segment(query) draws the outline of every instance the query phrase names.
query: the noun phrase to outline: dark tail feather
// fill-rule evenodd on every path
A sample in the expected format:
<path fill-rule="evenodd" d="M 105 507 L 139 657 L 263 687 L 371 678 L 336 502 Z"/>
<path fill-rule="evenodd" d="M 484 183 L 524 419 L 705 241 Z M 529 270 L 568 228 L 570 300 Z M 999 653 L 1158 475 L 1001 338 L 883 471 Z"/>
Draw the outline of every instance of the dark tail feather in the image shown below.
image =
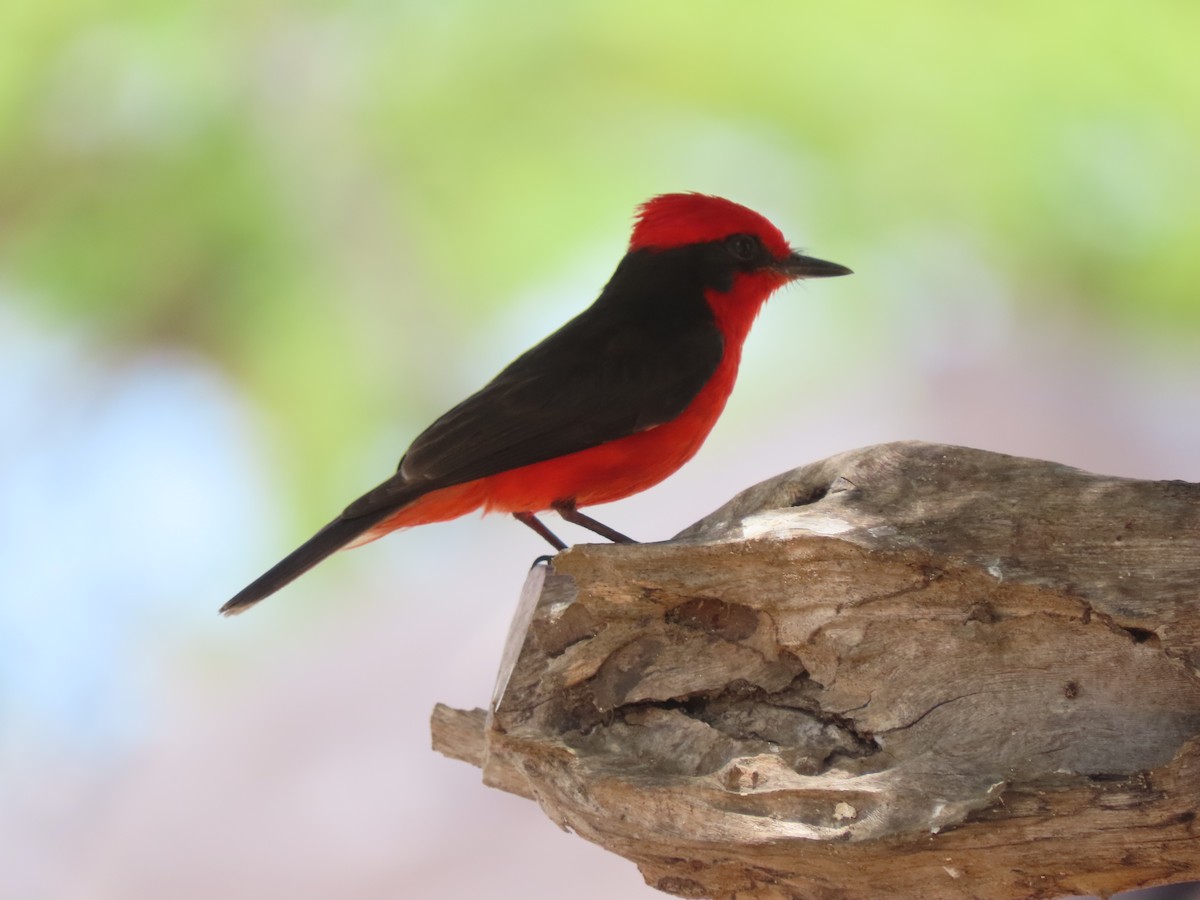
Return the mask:
<path fill-rule="evenodd" d="M 349 518 L 339 517 L 328 524 L 307 541 L 233 597 L 220 608 L 221 613 L 227 615 L 237 614 L 277 591 L 365 532 L 395 511 L 395 507 L 386 507 L 367 514 Z"/>

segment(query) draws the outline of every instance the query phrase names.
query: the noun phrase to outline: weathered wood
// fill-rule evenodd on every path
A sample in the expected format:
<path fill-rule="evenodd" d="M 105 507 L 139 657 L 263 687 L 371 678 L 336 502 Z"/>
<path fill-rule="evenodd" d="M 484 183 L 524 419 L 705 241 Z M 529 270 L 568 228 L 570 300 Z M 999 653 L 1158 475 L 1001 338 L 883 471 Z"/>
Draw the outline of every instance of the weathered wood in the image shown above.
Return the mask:
<path fill-rule="evenodd" d="M 532 571 L 488 717 L 438 708 L 435 747 L 483 767 L 484 782 L 535 798 L 554 821 L 638 863 L 649 884 L 679 896 L 743 898 L 1009 898 L 1111 893 L 1133 887 L 1200 879 L 1200 672 L 1200 485 L 1103 477 L 1044 462 L 938 445 L 902 442 L 843 454 L 753 487 L 669 543 L 577 546 Z"/>

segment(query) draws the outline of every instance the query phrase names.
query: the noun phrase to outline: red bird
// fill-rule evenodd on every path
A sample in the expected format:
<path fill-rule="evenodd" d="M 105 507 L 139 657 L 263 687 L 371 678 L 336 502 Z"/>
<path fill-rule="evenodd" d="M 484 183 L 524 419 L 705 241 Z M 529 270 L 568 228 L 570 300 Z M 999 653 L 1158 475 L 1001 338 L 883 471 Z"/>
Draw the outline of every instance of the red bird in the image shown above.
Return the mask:
<path fill-rule="evenodd" d="M 657 196 L 640 206 L 627 253 L 593 305 L 510 364 L 486 386 L 435 421 L 409 447 L 393 476 L 355 501 L 314 536 L 226 603 L 220 611 L 234 614 L 267 597 L 339 549 L 366 543 L 394 530 L 458 517 L 475 510 L 510 513 L 560 550 L 566 547 L 534 514 L 548 509 L 613 541 L 630 542 L 627 537 L 581 513 L 578 508 L 618 500 L 651 487 L 676 471 L 697 452 L 721 413 L 735 382 L 744 339 L 765 301 L 779 287 L 796 279 L 850 274 L 846 267 L 801 255 L 790 247 L 780 231 L 761 215 L 725 199 L 693 192 Z"/>

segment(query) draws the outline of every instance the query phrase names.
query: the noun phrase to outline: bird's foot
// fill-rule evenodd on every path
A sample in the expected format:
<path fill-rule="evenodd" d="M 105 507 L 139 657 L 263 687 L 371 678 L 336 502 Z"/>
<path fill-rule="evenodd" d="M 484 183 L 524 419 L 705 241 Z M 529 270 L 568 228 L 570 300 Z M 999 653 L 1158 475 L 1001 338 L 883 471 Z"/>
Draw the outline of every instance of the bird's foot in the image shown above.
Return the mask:
<path fill-rule="evenodd" d="M 554 547 L 557 552 L 566 549 L 567 545 L 545 526 L 532 512 L 515 512 L 511 514 L 518 520 L 533 530 Z"/>
<path fill-rule="evenodd" d="M 583 513 L 578 510 L 573 502 L 565 502 L 554 505 L 554 509 L 564 520 L 580 526 L 602 536 L 615 543 L 631 544 L 638 543 L 637 541 Z"/>

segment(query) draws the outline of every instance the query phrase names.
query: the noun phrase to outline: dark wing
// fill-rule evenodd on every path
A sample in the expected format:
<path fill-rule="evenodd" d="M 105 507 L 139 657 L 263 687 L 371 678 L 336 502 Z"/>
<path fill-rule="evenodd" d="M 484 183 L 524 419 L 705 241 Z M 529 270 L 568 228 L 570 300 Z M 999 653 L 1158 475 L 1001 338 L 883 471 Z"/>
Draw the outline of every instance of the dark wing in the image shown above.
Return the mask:
<path fill-rule="evenodd" d="M 589 448 L 671 421 L 687 407 L 711 377 L 723 356 L 724 342 L 699 291 L 699 308 L 686 315 L 652 316 L 598 303 L 506 367 L 492 382 L 442 416 L 415 440 L 401 461 L 397 475 L 349 505 L 345 516 L 366 515 L 424 484 L 424 491 L 462 483 Z"/>
<path fill-rule="evenodd" d="M 712 376 L 723 356 L 724 343 L 705 298 L 706 289 L 728 290 L 732 274 L 720 244 L 628 253 L 594 305 L 512 363 L 484 388 L 442 416 L 411 445 L 395 475 L 348 506 L 342 514 L 222 607 L 224 613 L 237 613 L 275 591 L 387 518 L 391 513 L 425 493 L 593 447 L 668 422 L 683 412 Z"/>
<path fill-rule="evenodd" d="M 221 613 L 237 614 L 287 584 L 409 502 L 427 492 L 585 449 L 670 421 L 682 412 L 706 383 L 721 360 L 724 342 L 710 317 L 679 329 L 665 329 L 613 315 L 592 315 L 595 306 L 513 362 L 488 385 L 441 417 L 412 444 L 395 475 L 355 501 L 337 518 L 222 606 Z"/>

